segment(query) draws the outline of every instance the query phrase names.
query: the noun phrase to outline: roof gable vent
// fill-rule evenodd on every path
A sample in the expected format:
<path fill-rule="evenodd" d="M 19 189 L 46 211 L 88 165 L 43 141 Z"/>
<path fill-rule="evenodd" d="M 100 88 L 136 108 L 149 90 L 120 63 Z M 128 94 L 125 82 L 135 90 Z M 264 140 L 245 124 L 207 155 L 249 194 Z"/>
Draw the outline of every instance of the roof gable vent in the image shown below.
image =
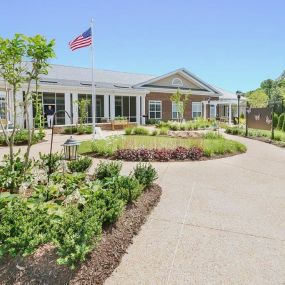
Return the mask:
<path fill-rule="evenodd" d="M 183 83 L 181 79 L 176 77 L 176 79 L 175 77 L 172 81 L 172 86 L 179 87 L 183 87 Z"/>

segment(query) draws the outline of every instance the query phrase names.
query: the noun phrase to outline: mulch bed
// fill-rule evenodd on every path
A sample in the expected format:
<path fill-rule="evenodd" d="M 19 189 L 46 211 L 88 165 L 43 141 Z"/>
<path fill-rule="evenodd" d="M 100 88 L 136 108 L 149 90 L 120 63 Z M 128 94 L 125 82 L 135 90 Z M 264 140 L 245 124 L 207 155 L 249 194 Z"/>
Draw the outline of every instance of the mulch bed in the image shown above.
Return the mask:
<path fill-rule="evenodd" d="M 115 224 L 107 226 L 103 229 L 102 239 L 98 246 L 89 256 L 76 270 L 72 270 L 65 266 L 58 265 L 56 262 L 57 257 L 55 248 L 50 244 L 42 245 L 33 255 L 26 257 L 16 257 L 18 258 L 6 257 L 0 260 L 0 285 L 17 284 L 17 285 L 42 284 L 52 285 L 61 284 L 84 284 L 103 284 L 106 279 L 111 275 L 115 268 L 119 265 L 123 255 L 127 252 L 127 248 L 132 242 L 133 237 L 139 233 L 141 227 L 145 222 L 152 209 L 158 204 L 162 192 L 160 186 L 155 184 L 146 189 L 137 201 L 127 206 L 124 212 Z"/>

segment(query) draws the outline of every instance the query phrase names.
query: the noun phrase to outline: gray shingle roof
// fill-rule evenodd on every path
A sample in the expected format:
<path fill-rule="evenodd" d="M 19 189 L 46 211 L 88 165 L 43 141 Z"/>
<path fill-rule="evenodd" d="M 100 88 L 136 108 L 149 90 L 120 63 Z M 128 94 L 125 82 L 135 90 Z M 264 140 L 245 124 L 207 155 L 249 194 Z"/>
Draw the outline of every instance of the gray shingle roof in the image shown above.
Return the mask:
<path fill-rule="evenodd" d="M 95 75 L 94 73 L 95 82 L 98 83 L 114 84 L 131 86 L 150 79 L 157 76 L 150 75 L 133 73 L 113 71 L 101 69 L 95 69 Z M 90 68 L 74 67 L 70 66 L 58 65 L 51 65 L 49 72 L 47 76 L 42 76 L 42 80 L 55 80 L 69 82 L 75 81 L 84 82 L 91 82 L 91 72 Z"/>

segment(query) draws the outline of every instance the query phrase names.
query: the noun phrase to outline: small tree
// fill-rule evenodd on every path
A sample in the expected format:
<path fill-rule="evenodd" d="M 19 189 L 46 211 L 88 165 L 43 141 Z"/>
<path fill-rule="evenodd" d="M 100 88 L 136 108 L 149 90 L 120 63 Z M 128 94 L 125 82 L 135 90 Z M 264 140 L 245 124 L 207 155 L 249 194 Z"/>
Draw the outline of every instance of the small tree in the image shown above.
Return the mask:
<path fill-rule="evenodd" d="M 171 101 L 176 104 L 176 106 L 178 114 L 178 121 L 180 122 L 183 120 L 186 107 L 187 103 L 189 99 L 190 94 L 182 94 L 178 88 L 177 90 L 175 93 L 174 92 L 170 98 Z"/>
<path fill-rule="evenodd" d="M 89 99 L 80 99 L 82 100 L 77 100 L 76 102 L 78 106 L 79 114 L 79 123 L 81 130 L 83 127 L 83 125 L 87 123 L 88 113 L 88 107 L 89 107 L 91 102 L 90 101 Z"/>
<path fill-rule="evenodd" d="M 30 149 L 33 143 L 35 132 L 34 122 L 30 122 L 29 106 L 32 104 L 33 98 L 38 97 L 38 83 L 42 74 L 47 74 L 49 65 L 47 61 L 55 56 L 54 49 L 54 40 L 48 41 L 40 35 L 37 35 L 33 37 L 27 37 L 23 35 L 16 34 L 13 39 L 4 39 L 0 38 L 0 75 L 11 90 L 12 94 L 13 110 L 12 109 L 13 119 L 13 130 L 6 130 L 2 123 L 1 126 L 6 142 L 9 147 L 10 161 L 11 167 L 13 167 L 14 159 L 14 152 L 13 148 L 14 144 L 14 140 L 17 128 L 17 121 L 18 111 L 21 104 L 15 94 L 21 89 L 25 88 L 25 96 L 22 105 L 27 126 L 28 132 L 28 146 L 25 155 L 26 166 L 28 164 Z"/>

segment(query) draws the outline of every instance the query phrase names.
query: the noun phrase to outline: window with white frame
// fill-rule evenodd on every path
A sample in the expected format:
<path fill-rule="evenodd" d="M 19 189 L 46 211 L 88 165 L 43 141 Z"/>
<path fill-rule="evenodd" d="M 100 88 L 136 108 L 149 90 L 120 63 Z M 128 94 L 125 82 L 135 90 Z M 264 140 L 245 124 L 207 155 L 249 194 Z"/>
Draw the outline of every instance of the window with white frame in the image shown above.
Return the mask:
<path fill-rule="evenodd" d="M 195 118 L 202 117 L 202 103 L 200 102 L 192 102 L 192 118 Z"/>
<path fill-rule="evenodd" d="M 152 100 L 150 101 L 149 102 L 149 118 L 152 119 L 161 119 L 162 111 L 162 102 L 160 101 L 156 101 Z"/>
<path fill-rule="evenodd" d="M 215 118 L 216 114 L 216 105 L 210 105 L 210 118 Z"/>
<path fill-rule="evenodd" d="M 183 105 L 182 104 L 184 103 L 181 102 L 178 104 L 174 102 L 172 102 L 172 119 L 181 119 L 181 115 L 179 111 L 179 104 Z"/>

